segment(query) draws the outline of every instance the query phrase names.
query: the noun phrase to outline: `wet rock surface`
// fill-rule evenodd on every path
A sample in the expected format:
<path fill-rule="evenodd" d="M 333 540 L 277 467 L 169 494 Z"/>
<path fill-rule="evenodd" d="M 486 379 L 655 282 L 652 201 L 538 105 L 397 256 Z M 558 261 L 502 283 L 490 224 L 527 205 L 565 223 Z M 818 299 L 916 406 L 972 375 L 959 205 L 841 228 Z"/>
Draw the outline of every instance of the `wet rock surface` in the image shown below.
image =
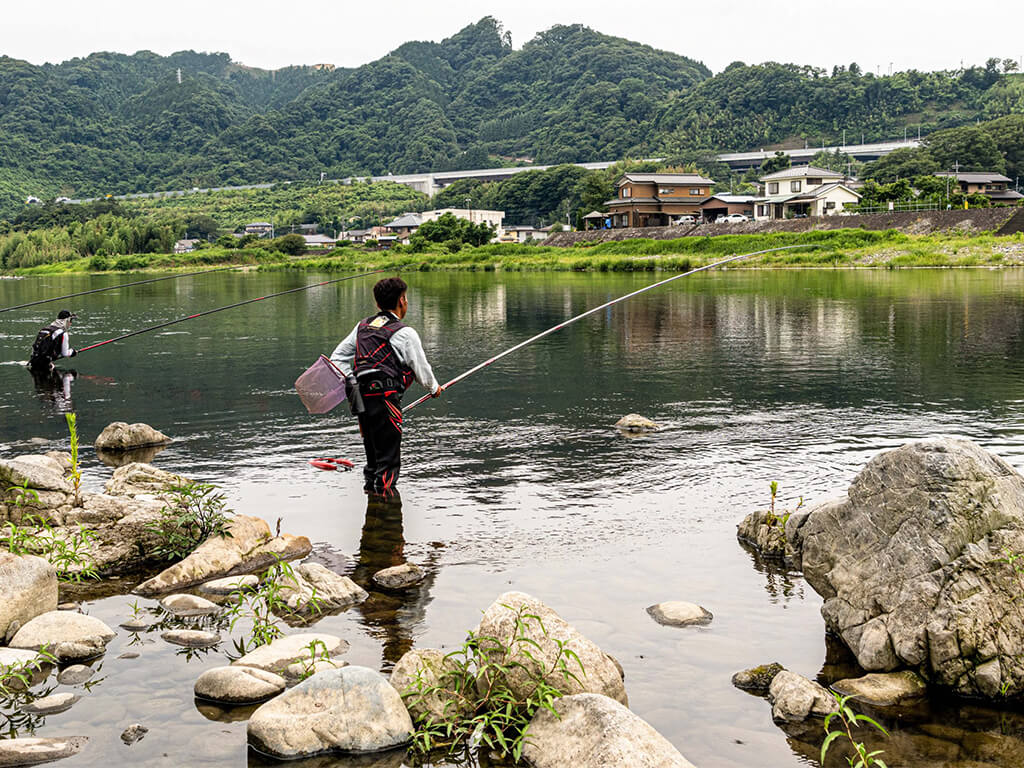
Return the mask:
<path fill-rule="evenodd" d="M 162 633 L 161 638 L 167 642 L 176 645 L 193 648 L 205 648 L 214 646 L 221 642 L 221 637 L 218 633 L 199 630 L 189 630 L 170 630 Z"/>
<path fill-rule="evenodd" d="M 277 695 L 285 690 L 287 681 L 281 676 L 265 670 L 257 668 L 233 665 L 206 670 L 197 680 L 194 687 L 194 692 L 197 697 L 205 700 L 233 704 L 244 704 L 260 702 Z"/>
<path fill-rule="evenodd" d="M 260 518 L 237 515 L 228 527 L 229 536 L 211 538 L 204 542 L 188 557 L 138 586 L 135 591 L 142 596 L 151 596 L 186 588 L 218 578 L 262 571 L 280 560 L 292 560 L 305 557 L 313 548 L 308 538 L 286 534 L 276 537 L 272 536 L 268 524 Z"/>
<path fill-rule="evenodd" d="M 65 738 L 50 738 L 22 737 L 0 740 L 0 768 L 35 765 L 63 759 L 78 754 L 89 741 L 88 737 L 81 736 Z"/>
<path fill-rule="evenodd" d="M 852 696 L 858 701 L 877 706 L 893 706 L 924 697 L 927 693 L 926 683 L 915 673 L 911 671 L 889 673 L 872 673 L 859 678 L 838 680 L 830 686 L 839 694 Z"/>
<path fill-rule="evenodd" d="M 553 705 L 557 715 L 545 709 L 539 710 L 529 725 L 530 738 L 524 750 L 524 758 L 535 768 L 690 768 L 694 766 L 651 726 L 621 704 L 605 696 L 584 693 L 558 698 Z"/>
<path fill-rule="evenodd" d="M 162 608 L 173 615 L 185 617 L 190 616 L 210 615 L 219 612 L 220 608 L 217 604 L 199 596 L 188 594 L 175 594 L 164 597 L 160 602 Z"/>
<path fill-rule="evenodd" d="M 250 745 L 259 751 L 279 758 L 292 759 L 333 751 L 358 754 L 376 752 L 400 746 L 408 742 L 412 729 L 412 721 L 398 693 L 379 673 L 364 667 L 350 666 L 340 669 L 320 672 L 260 707 L 249 719 L 247 732 Z"/>
<path fill-rule="evenodd" d="M 1012 697 L 1024 696 L 1024 606 L 1019 599 L 1021 578 L 1005 553 L 1024 553 L 1024 479 L 1004 461 L 969 441 L 943 438 L 914 442 L 874 457 L 855 478 L 845 498 L 822 504 L 787 521 L 787 540 L 798 555 L 807 582 L 826 600 L 821 611 L 829 629 L 840 636 L 867 671 L 889 671 L 902 667 L 916 669 L 933 684 L 963 695 L 1000 699 L 1004 690 Z"/>
<path fill-rule="evenodd" d="M 114 451 L 122 451 L 132 449 L 165 444 L 170 442 L 170 438 L 158 430 L 144 423 L 137 423 L 113 422 L 106 427 L 95 440 L 94 446 L 97 450 Z"/>
<path fill-rule="evenodd" d="M 587 692 L 600 693 L 628 706 L 628 700 L 623 681 L 616 666 L 604 652 L 542 601 L 521 592 L 509 592 L 502 595 L 485 611 L 479 626 L 479 636 L 495 638 L 507 646 L 516 645 L 512 658 L 522 664 L 525 669 L 513 669 L 508 675 L 506 682 L 517 695 L 526 695 L 532 688 L 531 675 L 544 675 L 548 682 L 568 694 Z M 585 673 L 576 680 L 566 680 L 556 669 L 555 660 L 559 653 L 558 641 L 576 654 Z M 526 625 L 527 644 L 512 642 L 518 636 L 516 619 L 521 609 L 523 614 L 539 616 L 540 621 L 522 618 Z"/>
<path fill-rule="evenodd" d="M 17 556 L 0 550 L 0 643 L 5 639 L 12 624 L 16 622 L 19 627 L 39 615 L 57 609 L 58 599 L 57 577 L 54 568 L 43 558 L 30 555 Z"/>
<path fill-rule="evenodd" d="M 73 612 L 51 611 L 32 619 L 17 632 L 10 644 L 12 648 L 37 650 L 44 647 L 60 661 L 87 659 L 103 653 L 107 643 L 115 637 L 116 633 L 100 620 L 90 616 Z"/>
<path fill-rule="evenodd" d="M 405 563 L 384 569 L 375 573 L 372 578 L 373 582 L 384 589 L 404 589 L 415 585 L 422 581 L 426 575 L 422 568 L 412 563 Z"/>
<path fill-rule="evenodd" d="M 669 601 L 650 606 L 646 609 L 648 614 L 658 623 L 665 626 L 680 627 L 695 625 L 703 626 L 711 623 L 713 615 L 703 607 L 695 604 L 683 601 Z"/>

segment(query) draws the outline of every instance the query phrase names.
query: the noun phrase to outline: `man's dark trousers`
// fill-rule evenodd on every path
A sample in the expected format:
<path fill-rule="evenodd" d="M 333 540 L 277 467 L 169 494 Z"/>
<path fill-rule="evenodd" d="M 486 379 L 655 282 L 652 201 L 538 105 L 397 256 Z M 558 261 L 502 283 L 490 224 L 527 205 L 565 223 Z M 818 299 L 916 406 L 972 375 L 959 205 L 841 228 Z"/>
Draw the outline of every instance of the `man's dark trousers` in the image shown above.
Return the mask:
<path fill-rule="evenodd" d="M 400 455 L 402 432 L 402 420 L 401 403 L 402 389 L 400 383 L 390 378 L 372 378 L 368 380 L 361 379 L 359 385 L 366 411 L 358 417 L 366 455 L 366 465 L 364 469 L 364 490 L 388 496 L 395 492 L 400 469 Z"/>

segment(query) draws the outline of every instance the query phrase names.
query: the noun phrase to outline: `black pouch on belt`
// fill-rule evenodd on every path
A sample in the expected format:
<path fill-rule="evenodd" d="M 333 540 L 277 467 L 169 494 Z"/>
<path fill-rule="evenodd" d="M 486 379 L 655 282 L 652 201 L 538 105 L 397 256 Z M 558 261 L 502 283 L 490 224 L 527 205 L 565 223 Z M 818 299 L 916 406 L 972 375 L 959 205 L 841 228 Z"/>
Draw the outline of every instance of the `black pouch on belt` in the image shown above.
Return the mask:
<path fill-rule="evenodd" d="M 348 392 L 351 413 L 356 416 L 365 413 L 365 408 L 359 384 L 355 376 L 350 374 L 346 379 L 346 388 Z"/>

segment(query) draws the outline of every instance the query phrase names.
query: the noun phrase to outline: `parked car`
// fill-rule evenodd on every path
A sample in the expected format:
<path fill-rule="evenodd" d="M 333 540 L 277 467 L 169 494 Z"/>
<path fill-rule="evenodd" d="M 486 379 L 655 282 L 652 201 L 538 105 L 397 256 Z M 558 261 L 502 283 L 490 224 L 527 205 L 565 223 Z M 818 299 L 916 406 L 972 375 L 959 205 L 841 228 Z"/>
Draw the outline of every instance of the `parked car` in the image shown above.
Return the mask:
<path fill-rule="evenodd" d="M 688 225 L 697 224 L 697 218 L 692 215 L 687 214 L 679 216 L 672 220 L 672 226 Z"/>
<path fill-rule="evenodd" d="M 716 223 L 741 223 L 750 221 L 749 217 L 743 214 L 737 213 L 733 213 L 723 216 L 721 216 L 716 219 Z"/>

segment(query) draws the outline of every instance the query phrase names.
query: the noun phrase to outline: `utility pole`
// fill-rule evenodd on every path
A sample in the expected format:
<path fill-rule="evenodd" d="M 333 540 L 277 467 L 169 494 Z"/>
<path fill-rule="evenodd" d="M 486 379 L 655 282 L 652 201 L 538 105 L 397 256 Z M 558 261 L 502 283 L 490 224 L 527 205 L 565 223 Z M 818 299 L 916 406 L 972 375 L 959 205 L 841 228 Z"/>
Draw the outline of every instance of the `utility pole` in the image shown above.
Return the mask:
<path fill-rule="evenodd" d="M 177 78 L 177 83 L 180 85 L 182 82 L 182 78 L 181 69 L 177 68 L 176 76 Z"/>

